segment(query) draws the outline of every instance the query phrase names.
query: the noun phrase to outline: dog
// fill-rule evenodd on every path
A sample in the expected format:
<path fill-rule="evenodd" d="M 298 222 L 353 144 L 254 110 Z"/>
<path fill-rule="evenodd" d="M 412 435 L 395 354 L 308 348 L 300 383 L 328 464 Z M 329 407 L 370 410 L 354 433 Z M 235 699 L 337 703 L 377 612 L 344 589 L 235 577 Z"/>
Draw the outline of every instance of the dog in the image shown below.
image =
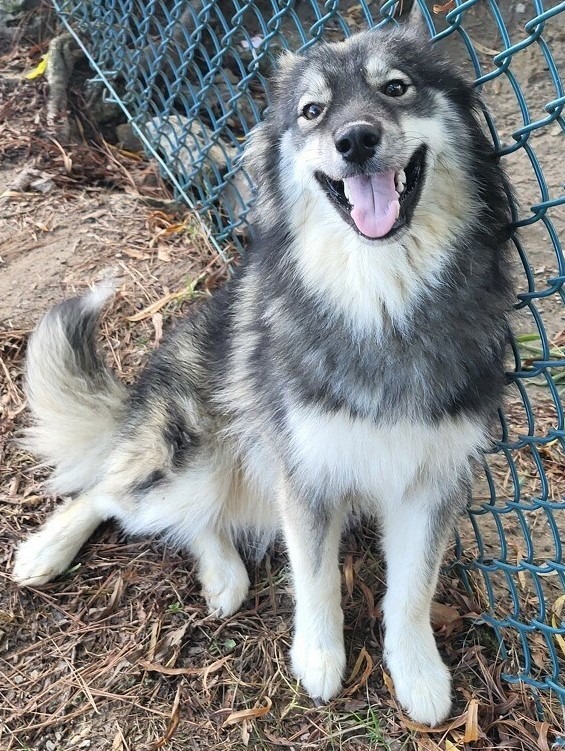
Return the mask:
<path fill-rule="evenodd" d="M 290 559 L 296 605 L 291 661 L 294 672 L 310 696 L 326 701 L 339 694 L 346 665 L 338 558 L 342 531 L 351 518 L 368 517 L 378 522 L 387 572 L 387 589 L 383 600 L 384 654 L 400 704 L 415 721 L 436 726 L 451 713 L 451 676 L 438 651 L 430 622 L 430 607 L 444 550 L 468 498 L 474 463 L 490 444 L 493 417 L 503 398 L 510 315 L 514 296 L 509 253 L 512 207 L 509 184 L 480 125 L 480 102 L 473 88 L 435 50 L 414 20 L 360 33 L 340 43 L 319 43 L 302 55 L 285 54 L 273 79 L 270 112 L 251 134 L 243 159 L 257 186 L 252 244 L 231 280 L 176 326 L 166 342 L 153 354 L 134 387 L 125 388 L 104 364 L 95 348 L 96 323 L 109 292 L 100 287 L 85 296 L 63 302 L 48 313 L 31 336 L 27 358 L 27 393 L 34 420 L 27 437 L 29 447 L 54 469 L 51 482 L 57 492 L 70 497 L 18 548 L 13 576 L 21 586 L 38 587 L 64 572 L 101 521 L 115 517 L 129 534 L 162 536 L 193 554 L 210 612 L 223 617 L 235 613 L 248 595 L 249 579 L 239 549 L 257 549 L 281 533 Z"/>

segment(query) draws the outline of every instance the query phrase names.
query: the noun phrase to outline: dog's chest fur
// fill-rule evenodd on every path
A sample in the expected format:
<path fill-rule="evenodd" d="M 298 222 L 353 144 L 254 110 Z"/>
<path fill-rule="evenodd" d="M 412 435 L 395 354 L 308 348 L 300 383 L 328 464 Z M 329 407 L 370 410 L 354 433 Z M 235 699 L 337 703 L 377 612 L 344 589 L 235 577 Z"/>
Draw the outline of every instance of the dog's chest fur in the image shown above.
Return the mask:
<path fill-rule="evenodd" d="M 233 419 L 232 430 L 242 441 L 250 465 L 267 467 L 268 444 L 276 446 L 276 455 L 305 487 L 333 497 L 349 493 L 368 498 L 397 497 L 419 479 L 424 466 L 428 475 L 454 477 L 485 442 L 485 411 L 491 411 L 502 390 L 501 359 L 505 337 L 491 304 L 492 296 L 482 301 L 479 284 L 467 293 L 465 285 L 431 284 L 419 278 L 406 260 L 406 275 L 413 289 L 402 298 L 390 273 L 388 295 L 396 295 L 394 316 L 387 307 L 387 288 L 379 274 L 379 256 L 376 250 L 369 270 L 362 258 L 363 249 L 352 247 L 361 261 L 348 270 L 357 274 L 354 286 L 364 291 L 367 317 L 373 311 L 374 325 L 363 325 L 349 312 L 345 289 L 343 305 L 321 280 L 315 285 L 323 294 L 310 292 L 303 269 L 289 261 L 288 250 L 283 264 L 277 256 L 266 254 L 251 257 L 231 294 L 228 368 L 222 393 Z M 448 274 L 462 274 L 454 250 Z M 477 386 L 482 371 L 488 372 L 489 380 Z"/>
<path fill-rule="evenodd" d="M 258 410 L 265 410 L 284 424 L 284 416 L 296 404 L 334 414 L 342 411 L 352 418 L 366 418 L 378 424 L 392 424 L 401 420 L 436 421 L 472 409 L 490 413 L 503 388 L 502 358 L 507 339 L 505 318 L 496 308 L 505 304 L 505 299 L 492 294 L 488 267 L 474 285 L 451 283 L 449 277 L 466 277 L 464 252 L 454 251 L 440 283 L 433 285 L 420 278 L 411 281 L 414 288 L 400 305 L 393 280 L 390 285 L 390 296 L 396 295 L 394 315 L 381 291 L 378 250 L 375 254 L 372 271 L 364 273 L 364 263 L 358 263 L 356 284 L 370 298 L 371 283 L 377 288 L 365 315 L 373 313 L 374 325 L 360 325 L 353 315 L 329 292 L 311 293 L 299 268 L 270 262 L 266 257 L 251 265 L 235 290 L 234 312 L 237 322 L 231 337 L 230 377 L 241 384 L 250 381 Z"/>

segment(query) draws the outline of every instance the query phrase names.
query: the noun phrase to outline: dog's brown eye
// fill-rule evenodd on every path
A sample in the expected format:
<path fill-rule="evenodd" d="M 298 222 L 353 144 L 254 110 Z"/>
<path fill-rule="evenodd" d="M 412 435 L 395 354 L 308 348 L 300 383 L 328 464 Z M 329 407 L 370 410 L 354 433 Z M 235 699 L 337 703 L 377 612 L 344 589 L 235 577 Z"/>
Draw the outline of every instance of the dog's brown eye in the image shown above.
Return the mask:
<path fill-rule="evenodd" d="M 308 120 L 313 120 L 319 117 L 322 113 L 324 108 L 320 105 L 315 103 L 309 103 L 303 108 L 302 113 L 304 117 Z"/>
<path fill-rule="evenodd" d="M 387 82 L 383 88 L 383 92 L 386 96 L 393 97 L 399 97 L 403 96 L 406 92 L 408 88 L 407 84 L 400 80 L 394 80 Z"/>

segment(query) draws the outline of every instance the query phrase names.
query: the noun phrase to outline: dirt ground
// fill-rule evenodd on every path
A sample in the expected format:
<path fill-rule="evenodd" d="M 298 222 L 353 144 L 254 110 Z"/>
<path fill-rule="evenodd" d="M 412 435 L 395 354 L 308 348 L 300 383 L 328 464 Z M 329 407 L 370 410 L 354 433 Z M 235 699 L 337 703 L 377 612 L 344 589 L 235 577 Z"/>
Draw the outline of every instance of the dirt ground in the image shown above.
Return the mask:
<path fill-rule="evenodd" d="M 555 699 L 503 681 L 500 673 L 518 671 L 525 661 L 524 648 L 513 632 L 505 633 L 508 655 L 505 661 L 492 631 L 478 616 L 488 604 L 489 582 L 497 615 L 509 612 L 511 591 L 517 592 L 523 621 L 540 612 L 540 586 L 550 610 L 564 593 L 558 576 L 471 574 L 471 593 L 450 568 L 442 578 L 433 615 L 440 647 L 453 672 L 456 702 L 453 721 L 430 734 L 401 715 L 380 657 L 383 572 L 373 529 L 363 529 L 344 541 L 343 558 L 348 677 L 344 694 L 326 707 L 314 707 L 287 671 L 293 603 L 286 556 L 274 549 L 259 566 L 250 564 L 252 590 L 241 612 L 223 623 L 207 617 L 190 558 L 157 542 L 127 539 L 113 524 L 100 529 L 68 573 L 40 591 L 19 591 L 9 580 L 14 548 L 30 529 L 41 523 L 56 501 L 44 487 L 45 472 L 13 440 L 27 421 L 20 373 L 27 335 L 41 314 L 53 303 L 78 293 L 110 270 L 119 277 L 119 292 L 102 323 L 102 344 L 112 366 L 129 382 L 175 320 L 225 279 L 227 270 L 198 219 L 176 205 L 156 169 L 144 156 L 86 136 L 67 147 L 53 141 L 45 122 L 46 85 L 42 79 L 24 80 L 22 74 L 36 65 L 52 32 L 47 29 L 43 38 L 6 46 L 0 65 L 0 541 L 0 749 L 33 751 L 183 749 L 419 749 L 523 749 L 547 751 L 565 729 L 562 710 Z M 543 509 L 474 517 L 483 538 L 483 556 L 542 564 L 558 560 L 560 549 L 554 530 L 565 530 L 565 509 L 558 507 L 565 467 L 559 442 L 543 450 L 554 527 Z M 517 55 L 512 69 L 527 95 L 532 119 L 545 116 L 542 105 L 556 97 L 543 56 L 536 44 Z M 499 502 L 513 496 L 517 482 L 525 495 L 540 493 L 540 476 L 530 449 L 512 452 L 516 475 L 500 455 L 488 459 Z M 561 268 L 545 224 L 539 221 L 521 231 L 533 281 L 540 291 Z M 558 123 L 552 123 L 531 137 L 552 199 L 563 193 L 563 142 Z M 484 88 L 503 141 L 521 124 L 515 94 L 499 77 Z M 527 155 L 522 149 L 504 160 L 525 217 L 540 198 L 540 188 Z M 559 414 L 549 389 L 538 382 L 526 385 L 536 420 L 535 435 L 544 435 L 558 424 Z M 559 352 L 565 341 L 565 311 L 556 295 L 537 304 L 552 346 Z M 500 42 L 477 15 L 468 26 L 487 66 Z M 565 70 L 565 28 L 556 18 L 543 30 L 560 70 Z M 547 642 L 535 634 L 528 636 L 533 672 L 542 677 L 550 668 Z M 512 435 L 529 432 L 521 400 L 515 391 L 507 408 Z M 478 551 L 471 522 L 461 520 L 462 560 L 471 561 Z M 516 332 L 523 337 L 538 330 L 528 308 L 516 316 Z M 486 481 L 477 479 L 473 508 L 478 511 L 491 494 Z M 559 205 L 547 213 L 559 235 L 565 231 L 565 208 Z M 516 255 L 520 291 L 527 290 L 526 276 Z M 536 357 L 539 343 L 529 338 L 527 356 Z M 81 91 L 74 91 L 72 118 L 80 107 Z M 513 11 L 514 33 L 525 18 Z M 534 549 L 529 551 L 524 530 L 530 531 Z M 456 42 L 448 42 L 453 55 L 461 55 Z M 89 132 L 76 116 L 76 132 Z"/>

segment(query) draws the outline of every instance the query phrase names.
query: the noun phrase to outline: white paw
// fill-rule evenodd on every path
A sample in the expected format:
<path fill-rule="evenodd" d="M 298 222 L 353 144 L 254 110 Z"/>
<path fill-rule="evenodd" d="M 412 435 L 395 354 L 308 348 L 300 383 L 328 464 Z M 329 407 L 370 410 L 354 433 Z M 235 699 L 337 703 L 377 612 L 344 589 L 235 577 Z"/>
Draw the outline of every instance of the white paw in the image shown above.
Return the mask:
<path fill-rule="evenodd" d="M 73 546 L 69 546 L 64 540 L 55 538 L 50 534 L 41 531 L 32 535 L 19 546 L 16 555 L 12 577 L 21 587 L 38 587 L 47 583 L 66 570 L 73 560 L 76 550 Z"/>
<path fill-rule="evenodd" d="M 386 645 L 385 656 L 394 684 L 397 699 L 414 721 L 432 727 L 440 724 L 449 716 L 451 708 L 451 677 L 448 669 L 442 661 L 432 636 L 432 643 L 427 639 L 425 645 L 416 638 L 411 645 L 404 641 L 401 647 L 397 644 L 393 647 Z"/>
<path fill-rule="evenodd" d="M 340 693 L 346 662 L 346 656 L 342 638 L 338 639 L 333 643 L 322 646 L 314 639 L 303 638 L 297 631 L 291 651 L 291 660 L 294 673 L 302 685 L 311 697 L 326 702 Z"/>
<path fill-rule="evenodd" d="M 228 617 L 238 610 L 248 594 L 250 582 L 246 569 L 240 558 L 235 561 L 223 562 L 223 566 L 206 567 L 200 570 L 200 578 L 203 588 L 202 592 L 207 602 L 210 614 L 219 617 Z"/>

